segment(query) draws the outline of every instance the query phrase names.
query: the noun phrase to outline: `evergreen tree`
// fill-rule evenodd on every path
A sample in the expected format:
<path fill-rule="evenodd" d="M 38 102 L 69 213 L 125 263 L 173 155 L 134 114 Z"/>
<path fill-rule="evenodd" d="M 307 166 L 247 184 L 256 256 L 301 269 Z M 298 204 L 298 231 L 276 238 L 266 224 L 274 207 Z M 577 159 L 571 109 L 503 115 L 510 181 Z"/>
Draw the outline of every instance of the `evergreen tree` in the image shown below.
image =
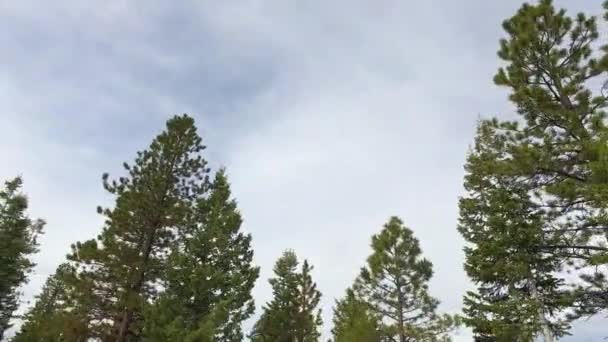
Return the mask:
<path fill-rule="evenodd" d="M 273 291 L 273 299 L 264 307 L 264 311 L 255 326 L 250 338 L 255 342 L 315 342 L 319 341 L 322 322 L 320 309 L 317 309 L 320 301 L 321 295 L 311 277 L 311 267 L 305 259 L 299 272 L 298 267 L 299 263 L 297 257 L 293 251 L 287 250 L 277 261 L 274 268 L 275 277 L 269 280 Z"/>
<path fill-rule="evenodd" d="M 25 316 L 24 322 L 19 331 L 12 341 L 17 342 L 41 341 L 56 342 L 82 342 L 86 341 L 89 313 L 76 303 L 72 294 L 71 281 L 75 271 L 68 263 L 59 266 L 56 272 L 48 278 L 34 305 Z"/>
<path fill-rule="evenodd" d="M 199 341 L 203 335 L 208 341 L 221 342 L 243 341 L 241 323 L 252 315 L 254 307 L 251 292 L 260 270 L 252 265 L 253 252 L 251 248 L 251 236 L 240 231 L 242 220 L 235 200 L 231 199 L 230 187 L 224 169 L 216 173 L 209 197 L 199 199 L 190 224 L 182 233 L 181 240 L 173 249 L 167 263 L 165 290 L 146 318 L 145 340 L 172 341 Z"/>
<path fill-rule="evenodd" d="M 14 312 L 19 307 L 19 287 L 27 281 L 27 276 L 34 266 L 29 256 L 38 251 L 37 237 L 41 234 L 44 224 L 43 220 L 32 220 L 27 216 L 28 203 L 27 198 L 21 193 L 22 181 L 19 177 L 5 183 L 5 187 L 0 190 L 0 340 L 2 339 L 6 330 L 10 328 Z"/>
<path fill-rule="evenodd" d="M 315 342 L 319 340 L 321 334 L 319 330 L 322 326 L 321 311 L 318 307 L 321 299 L 321 294 L 317 287 L 316 283 L 312 279 L 311 271 L 313 270 L 313 266 L 310 265 L 307 260 L 304 260 L 301 271 L 298 275 L 297 280 L 298 290 L 296 298 L 296 303 L 297 307 L 295 327 L 295 341 L 300 342 Z"/>
<path fill-rule="evenodd" d="M 508 185 L 500 184 L 496 192 L 516 191 L 513 198 L 495 193 L 493 199 L 484 198 L 478 217 L 501 209 L 486 207 L 491 201 L 493 206 L 507 204 L 512 207 L 502 211 L 502 223 L 493 222 L 493 233 L 503 229 L 507 235 L 494 244 L 477 235 L 484 223 L 462 222 L 461 230 L 470 230 L 465 237 L 474 244 L 473 249 L 486 256 L 468 260 L 468 270 L 481 280 L 481 271 L 475 271 L 482 259 L 516 250 L 521 258 L 531 258 L 529 267 L 512 275 L 500 274 L 489 282 L 510 289 L 508 305 L 518 304 L 514 298 L 523 294 L 534 301 L 528 315 L 516 318 L 495 316 L 498 304 L 477 306 L 475 316 L 492 315 L 495 329 L 499 323 L 506 327 L 524 323 L 533 330 L 541 329 L 546 341 L 551 341 L 562 329 L 551 320 L 555 310 L 569 304 L 570 298 L 560 304 L 564 280 L 550 275 L 557 263 L 568 267 L 564 270 L 578 272 L 589 285 L 577 287 L 575 305 L 579 315 L 590 315 L 606 308 L 606 273 L 601 265 L 607 265 L 608 203 L 608 152 L 605 108 L 608 102 L 606 96 L 590 90 L 588 86 L 603 81 L 600 75 L 608 70 L 608 47 L 593 51 L 598 35 L 596 19 L 580 13 L 573 19 L 563 10 L 556 10 L 550 0 L 542 0 L 536 5 L 524 4 L 517 13 L 502 24 L 508 36 L 501 41 L 498 55 L 507 65 L 499 70 L 494 80 L 496 84 L 509 88 L 511 101 L 516 105 L 519 118 L 513 121 L 486 120 L 482 125 L 495 142 L 500 141 L 501 157 L 484 164 L 487 179 L 508 180 Z M 508 284 L 526 273 L 534 275 L 526 288 L 523 283 Z M 494 300 L 503 304 L 505 293 L 492 293 Z M 481 292 L 476 294 L 482 302 L 491 300 L 491 296 Z M 465 215 L 473 220 L 476 209 L 472 206 Z M 515 234 L 525 234 L 531 241 L 512 238 Z M 478 193 L 493 192 L 479 183 Z M 489 189 L 497 184 L 487 184 Z M 486 251 L 484 246 L 494 246 Z"/>
<path fill-rule="evenodd" d="M 333 338 L 333 342 L 382 342 L 382 337 L 380 327 L 380 321 L 377 315 L 370 310 L 369 305 L 359 298 L 353 289 L 348 289 L 344 298 L 340 300 L 336 301 L 336 305 L 334 309 L 333 326 L 332 332 Z"/>
<path fill-rule="evenodd" d="M 274 341 L 293 342 L 295 315 L 297 311 L 296 298 L 298 294 L 298 271 L 297 273 L 298 262 L 297 257 L 293 251 L 288 250 L 278 259 L 274 267 L 275 277 L 270 279 L 269 282 L 272 288 L 273 296 L 273 300 L 264 307 L 262 315 L 256 323 L 251 337 L 253 342 L 267 342 Z"/>
<path fill-rule="evenodd" d="M 466 260 L 465 269 L 473 281 L 478 284 L 477 292 L 468 292 L 464 300 L 465 321 L 479 337 L 492 337 L 499 341 L 511 341 L 532 342 L 541 331 L 547 339 L 563 335 L 569 326 L 555 317 L 569 307 L 570 297 L 563 289 L 563 281 L 555 276 L 561 269 L 560 259 L 549 253 L 543 253 L 541 246 L 555 244 L 559 237 L 546 228 L 546 212 L 534 203 L 530 195 L 531 191 L 525 183 L 521 183 L 517 177 L 508 177 L 498 172 L 497 161 L 507 158 L 504 151 L 505 141 L 502 137 L 494 135 L 489 122 L 481 122 L 474 150 L 469 156 L 466 168 L 465 189 L 469 192 L 460 202 L 460 220 L 459 231 L 470 244 L 465 249 Z"/>
<path fill-rule="evenodd" d="M 134 165 L 124 164 L 127 175 L 111 182 L 106 173 L 103 178 L 106 190 L 116 196 L 115 207 L 97 210 L 107 216 L 104 229 L 97 239 L 75 244 L 69 259 L 77 266 L 76 297 L 90 301 L 93 315 L 89 328 L 90 337 L 108 341 L 134 341 L 141 338 L 143 309 L 157 294 L 162 279 L 169 250 L 190 218 L 194 203 L 205 193 L 207 185 L 207 174 L 206 161 L 199 155 L 204 148 L 198 135 L 192 118 L 185 115 L 174 117 L 167 122 L 166 130 L 156 137 L 148 149 L 138 153 Z"/>
<path fill-rule="evenodd" d="M 512 91 L 511 98 L 525 122 L 521 127 L 508 122 L 495 124 L 510 140 L 512 172 L 536 186 L 540 205 L 551 211 L 553 232 L 561 236 L 559 243 L 543 246 L 544 252 L 557 255 L 576 269 L 582 269 L 582 279 L 588 281 L 590 286 L 579 288 L 580 314 L 590 314 L 606 308 L 598 305 L 603 302 L 596 296 L 605 296 L 606 272 L 602 265 L 608 264 L 608 249 L 606 245 L 608 220 L 608 198 L 606 194 L 608 183 L 608 139 L 605 108 L 608 103 L 605 94 L 595 94 L 587 86 L 604 79 L 600 75 L 608 70 L 608 47 L 604 46 L 600 51 L 594 51 L 594 43 L 599 36 L 595 18 L 579 14 L 573 19 L 567 16 L 564 10 L 556 11 L 550 1 L 542 1 L 536 6 L 523 6 L 514 17 L 505 22 L 504 26 L 509 36 L 501 44 L 500 57 L 507 62 L 507 67 L 499 70 L 495 80 L 497 84 L 509 87 Z"/>
<path fill-rule="evenodd" d="M 397 217 L 392 217 L 380 233 L 372 237 L 372 255 L 368 258 L 366 267 L 362 268 L 361 273 L 356 282 L 356 289 L 363 299 L 382 320 L 383 334 L 399 342 L 420 341 L 449 341 L 447 334 L 455 324 L 454 318 L 447 315 L 438 315 L 436 311 L 439 301 L 431 296 L 428 292 L 428 283 L 433 274 L 432 263 L 421 256 L 422 252 L 417 239 L 413 236 L 413 232 Z"/>

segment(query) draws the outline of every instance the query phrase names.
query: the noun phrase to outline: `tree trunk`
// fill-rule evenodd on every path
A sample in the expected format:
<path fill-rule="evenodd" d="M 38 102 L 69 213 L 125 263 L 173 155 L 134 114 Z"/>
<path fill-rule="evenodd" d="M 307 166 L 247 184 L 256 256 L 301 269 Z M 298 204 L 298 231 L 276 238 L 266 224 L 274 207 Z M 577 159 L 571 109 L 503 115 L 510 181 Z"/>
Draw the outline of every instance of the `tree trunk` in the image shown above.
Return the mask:
<path fill-rule="evenodd" d="M 546 317 L 542 305 L 538 311 L 538 317 L 541 327 L 541 331 L 544 341 L 545 342 L 554 342 L 553 334 L 550 328 L 549 323 Z M 540 297 L 535 280 L 530 277 L 529 282 L 530 292 L 532 297 L 540 302 Z"/>
<path fill-rule="evenodd" d="M 145 277 L 147 263 L 149 259 L 156 230 L 159 228 L 155 226 L 145 242 L 143 248 L 143 257 L 140 268 L 137 271 L 136 277 L 131 287 L 130 287 L 128 296 L 133 295 L 137 295 L 143 285 Z M 125 342 L 128 334 L 131 322 L 133 318 L 133 308 L 131 307 L 131 303 L 127 303 L 126 307 L 122 315 L 116 342 Z"/>
<path fill-rule="evenodd" d="M 396 280 L 395 285 L 397 286 L 398 294 L 398 301 L 399 305 L 398 310 L 399 310 L 398 314 L 399 334 L 399 341 L 402 342 L 407 342 L 407 340 L 405 334 L 404 326 L 405 320 L 404 315 L 405 305 L 402 291 L 400 282 Z"/>

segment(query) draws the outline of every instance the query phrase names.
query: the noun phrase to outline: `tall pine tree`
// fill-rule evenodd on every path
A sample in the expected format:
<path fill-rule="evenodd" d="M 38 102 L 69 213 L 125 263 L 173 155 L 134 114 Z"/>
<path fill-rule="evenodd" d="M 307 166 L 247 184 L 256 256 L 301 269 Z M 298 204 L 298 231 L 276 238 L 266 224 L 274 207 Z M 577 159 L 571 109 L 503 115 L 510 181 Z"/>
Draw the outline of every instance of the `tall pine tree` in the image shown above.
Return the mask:
<path fill-rule="evenodd" d="M 146 330 L 144 334 L 146 341 L 193 341 L 206 340 L 216 342 L 234 342 L 244 340 L 240 324 L 254 312 L 254 305 L 251 292 L 260 270 L 252 265 L 253 252 L 251 248 L 251 236 L 240 231 L 242 220 L 235 200 L 231 198 L 230 187 L 224 170 L 220 170 L 215 176 L 209 196 L 199 199 L 189 225 L 182 232 L 179 243 L 174 246 L 168 260 L 164 284 L 165 290 L 146 316 Z"/>
<path fill-rule="evenodd" d="M 382 320 L 383 335 L 400 342 L 421 341 L 446 341 L 450 339 L 447 334 L 453 327 L 455 322 L 454 317 L 447 315 L 439 315 L 436 311 L 439 301 L 430 295 L 428 291 L 428 283 L 433 274 L 432 263 L 423 257 L 419 242 L 414 236 L 412 231 L 397 217 L 391 217 L 379 234 L 373 236 L 371 244 L 373 251 L 356 282 L 355 288 L 362 298 Z"/>
<path fill-rule="evenodd" d="M 41 220 L 33 220 L 27 215 L 28 199 L 21 193 L 22 181 L 20 177 L 6 182 L 4 188 L 0 190 L 0 341 L 11 326 L 11 320 L 15 311 L 19 305 L 19 287 L 27 281 L 27 276 L 34 266 L 30 256 L 38 250 L 37 238 L 41 234 L 45 222 Z"/>
<path fill-rule="evenodd" d="M 499 70 L 494 82 L 511 89 L 511 100 L 515 103 L 522 118 L 523 126 L 507 122 L 495 124 L 503 135 L 509 138 L 512 159 L 505 161 L 514 166 L 511 171 L 533 185 L 540 196 L 538 201 L 552 216 L 551 226 L 554 233 L 560 236 L 559 243 L 543 246 L 543 252 L 554 254 L 573 266 L 591 286 L 579 288 L 579 300 L 590 299 L 580 305 L 584 314 L 590 314 L 606 308 L 597 305 L 596 295 L 605 295 L 607 254 L 608 198 L 606 194 L 608 183 L 608 135 L 605 109 L 608 101 L 598 88 L 594 93 L 589 86 L 606 80 L 602 74 L 608 71 L 608 47 L 604 46 L 600 51 L 594 51 L 595 42 L 599 37 L 596 20 L 581 13 L 574 18 L 567 16 L 564 10 L 555 10 L 551 1 L 545 0 L 535 6 L 525 5 L 503 25 L 509 37 L 502 41 L 499 55 L 508 65 Z"/>
<path fill-rule="evenodd" d="M 108 341 L 134 341 L 141 338 L 142 320 L 144 308 L 157 294 L 166 267 L 167 255 L 181 231 L 189 221 L 194 203 L 206 192 L 208 169 L 201 153 L 204 148 L 192 118 L 185 115 L 174 117 L 167 122 L 166 130 L 154 139 L 149 148 L 138 153 L 134 165 L 124 164 L 127 175 L 111 182 L 106 173 L 103 178 L 106 190 L 117 198 L 114 208 L 99 209 L 106 217 L 105 227 L 97 239 L 75 244 L 70 259 L 78 268 L 76 292 L 86 295 L 91 302 L 94 315 L 89 328 L 90 337 Z"/>
<path fill-rule="evenodd" d="M 596 19 L 582 14 L 571 19 L 564 10 L 556 10 L 550 0 L 542 0 L 536 5 L 524 4 L 517 13 L 502 24 L 508 36 L 501 41 L 498 55 L 506 65 L 497 72 L 494 82 L 510 89 L 510 100 L 516 105 L 519 118 L 513 121 L 488 120 L 481 124 L 494 141 L 500 141 L 501 157 L 485 162 L 486 179 L 508 180 L 508 186 L 502 184 L 494 191 L 497 184 L 490 182 L 484 189 L 480 179 L 466 182 L 479 182 L 478 193 L 495 192 L 494 199 L 486 197 L 477 214 L 481 217 L 489 211 L 498 212 L 498 208 L 487 208 L 490 200 L 496 206 L 503 202 L 511 203 L 512 208 L 504 208 L 500 224 L 494 222 L 491 230 L 504 229 L 504 234 L 484 258 L 469 258 L 467 267 L 476 279 L 484 281 L 480 266 L 483 259 L 516 250 L 521 257 L 530 258 L 530 267 L 518 271 L 514 278 L 530 272 L 537 286 L 528 285 L 526 290 L 520 281 L 508 286 L 520 288 L 511 297 L 524 292 L 528 298 L 535 297 L 536 308 L 526 318 L 537 316 L 537 323 L 529 322 L 525 326 L 540 329 L 546 340 L 551 341 L 560 330 L 551 320 L 557 307 L 569 304 L 560 302 L 565 282 L 553 275 L 556 263 L 567 266 L 565 270 L 578 272 L 588 284 L 578 288 L 574 306 L 580 315 L 589 315 L 605 309 L 606 285 L 608 206 L 607 188 L 608 182 L 608 135 L 605 111 L 608 100 L 600 91 L 603 75 L 608 70 L 607 46 L 595 51 L 598 34 Z M 484 233 L 479 235 L 485 222 L 472 222 L 476 209 L 470 206 L 461 227 L 467 239 L 473 243 L 473 251 L 484 252 L 485 246 L 492 246 L 493 241 L 484 241 Z M 506 326 L 522 323 L 524 316 L 513 322 L 511 317 L 496 316 L 491 312 L 499 307 L 495 303 L 488 306 L 477 306 L 475 316 L 493 315 L 494 323 Z M 497 274 L 492 286 L 515 281 L 506 274 Z M 514 198 L 501 198 L 496 192 L 514 190 Z M 529 242 L 513 237 L 518 233 L 532 237 Z M 480 301 L 493 300 L 489 295 L 479 292 Z M 597 91 L 591 91 L 589 85 L 597 85 Z M 513 204 L 519 199 L 524 204 Z"/>
<path fill-rule="evenodd" d="M 321 312 L 318 308 L 321 295 L 311 277 L 312 266 L 305 260 L 300 270 L 297 269 L 299 264 L 296 254 L 288 249 L 277 261 L 274 268 L 275 277 L 269 280 L 273 290 L 273 299 L 265 307 L 260 319 L 256 323 L 250 339 L 255 342 L 318 342 L 320 337 Z"/>

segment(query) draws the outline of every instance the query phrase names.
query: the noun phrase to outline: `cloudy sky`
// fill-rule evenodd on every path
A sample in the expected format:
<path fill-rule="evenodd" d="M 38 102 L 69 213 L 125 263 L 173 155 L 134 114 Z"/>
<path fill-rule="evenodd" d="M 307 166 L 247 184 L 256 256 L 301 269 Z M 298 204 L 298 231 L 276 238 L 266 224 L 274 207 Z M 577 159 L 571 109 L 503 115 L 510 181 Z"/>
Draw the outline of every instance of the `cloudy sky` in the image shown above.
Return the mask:
<path fill-rule="evenodd" d="M 207 159 L 215 166 L 227 166 L 245 222 L 244 228 L 253 234 L 256 263 L 263 268 L 254 295 L 259 306 L 271 297 L 267 282 L 274 260 L 288 247 L 315 264 L 315 276 L 323 295 L 324 320 L 329 324 L 333 302 L 352 281 L 370 251 L 369 239 L 391 215 L 400 215 L 420 239 L 425 254 L 436 265 L 431 291 L 442 300 L 443 311 L 458 312 L 462 295 L 470 285 L 462 269 L 463 242 L 456 230 L 458 197 L 462 192 L 463 165 L 478 117 L 511 114 L 505 90 L 496 88 L 490 81 L 498 65 L 497 42 L 502 35 L 500 23 L 520 6 L 521 1 L 448 0 L 405 1 L 389 0 L 314 0 L 137 1 L 115 0 L 92 2 L 72 0 L 47 2 L 0 0 L 0 159 L 0 180 L 22 174 L 31 202 L 31 213 L 48 221 L 35 274 L 24 291 L 29 300 L 66 255 L 72 242 L 92 238 L 100 230 L 102 219 L 95 212 L 96 205 L 113 203 L 100 184 L 102 172 L 119 173 L 122 161 L 130 161 L 159 132 L 170 115 L 187 112 L 194 116 L 208 147 Z M 574 341 L 596 341 L 606 334 L 595 321 L 576 326 Z M 599 1 L 557 1 L 572 13 L 582 9 L 600 14 Z M 455 340 L 470 341 L 470 334 L 463 330 Z"/>

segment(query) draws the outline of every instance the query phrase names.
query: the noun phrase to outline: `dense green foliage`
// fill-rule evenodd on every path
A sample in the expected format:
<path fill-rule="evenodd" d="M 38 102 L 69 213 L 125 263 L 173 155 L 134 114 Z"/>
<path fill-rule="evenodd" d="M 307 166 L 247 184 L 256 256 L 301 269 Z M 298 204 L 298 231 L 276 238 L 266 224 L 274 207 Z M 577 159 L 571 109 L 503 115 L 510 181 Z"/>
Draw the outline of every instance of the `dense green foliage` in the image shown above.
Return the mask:
<path fill-rule="evenodd" d="M 465 186 L 470 195 L 460 200 L 460 232 L 472 245 L 465 248 L 466 259 L 465 270 L 478 285 L 477 292 L 468 292 L 464 299 L 466 320 L 479 336 L 493 336 L 499 341 L 533 341 L 534 337 L 548 322 L 547 315 L 567 308 L 570 302 L 568 294 L 561 290 L 563 282 L 553 274 L 561 270 L 560 260 L 553 255 L 542 253 L 539 249 L 542 245 L 553 244 L 554 236 L 546 234 L 544 228 L 545 213 L 535 205 L 529 193 L 530 189 L 511 177 L 496 174 L 495 161 L 504 159 L 502 139 L 496 139 L 487 123 L 481 123 L 474 151 L 468 158 Z M 554 335 L 561 335 L 568 325 L 556 319 L 549 323 Z"/>
<path fill-rule="evenodd" d="M 274 293 L 271 301 L 264 306 L 262 315 L 256 323 L 251 336 L 252 341 L 259 342 L 316 342 L 320 340 L 321 313 L 318 307 L 321 295 L 311 277 L 312 266 L 305 260 L 299 270 L 299 262 L 296 255 L 293 251 L 287 250 L 277 261 L 274 268 L 275 277 L 268 280 Z"/>
<path fill-rule="evenodd" d="M 568 332 L 568 323 L 563 321 L 566 312 L 577 312 L 573 316 L 593 314 L 606 308 L 600 299 L 606 297 L 605 273 L 600 266 L 608 261 L 606 244 L 608 160 L 606 145 L 608 136 L 605 123 L 606 97 L 587 88 L 608 69 L 607 47 L 594 51 L 598 34 L 596 19 L 580 13 L 573 19 L 563 10 L 556 10 L 550 0 L 542 0 L 536 5 L 524 4 L 517 13 L 502 24 L 508 36 L 501 41 L 499 55 L 506 65 L 497 72 L 495 84 L 508 88 L 519 117 L 513 121 L 485 120 L 480 123 L 476 145 L 468 160 L 465 187 L 469 193 L 460 201 L 461 219 L 459 230 L 470 244 L 466 249 L 466 271 L 479 286 L 478 291 L 467 294 L 465 301 L 466 322 L 481 336 L 488 336 L 501 341 L 530 341 L 541 334 L 546 342 Z M 567 282 L 563 272 L 573 272 L 586 281 L 586 286 L 577 281 Z"/>
<path fill-rule="evenodd" d="M 179 238 L 180 242 L 173 247 L 167 262 L 164 284 L 165 290 L 145 316 L 145 340 L 166 341 L 197 341 L 201 340 L 218 341 L 242 341 L 241 323 L 253 313 L 254 307 L 251 291 L 260 271 L 252 265 L 251 236 L 243 234 L 240 230 L 242 219 L 231 196 L 228 180 L 224 171 L 220 170 L 215 176 L 209 196 L 198 201 L 189 226 L 184 230 Z"/>
<path fill-rule="evenodd" d="M 19 304 L 19 287 L 27 281 L 27 276 L 34 266 L 30 256 L 38 250 L 37 238 L 40 234 L 44 225 L 43 221 L 30 219 L 27 214 L 28 204 L 27 198 L 21 193 L 22 181 L 19 177 L 5 183 L 4 188 L 0 189 L 0 341 L 6 330 L 11 327 L 11 319 Z"/>
<path fill-rule="evenodd" d="M 348 289 L 344 298 L 337 301 L 334 309 L 333 326 L 332 332 L 333 338 L 333 342 L 379 342 L 383 340 L 381 329 L 380 316 L 372 311 L 368 303 L 358 297 L 354 290 Z"/>

